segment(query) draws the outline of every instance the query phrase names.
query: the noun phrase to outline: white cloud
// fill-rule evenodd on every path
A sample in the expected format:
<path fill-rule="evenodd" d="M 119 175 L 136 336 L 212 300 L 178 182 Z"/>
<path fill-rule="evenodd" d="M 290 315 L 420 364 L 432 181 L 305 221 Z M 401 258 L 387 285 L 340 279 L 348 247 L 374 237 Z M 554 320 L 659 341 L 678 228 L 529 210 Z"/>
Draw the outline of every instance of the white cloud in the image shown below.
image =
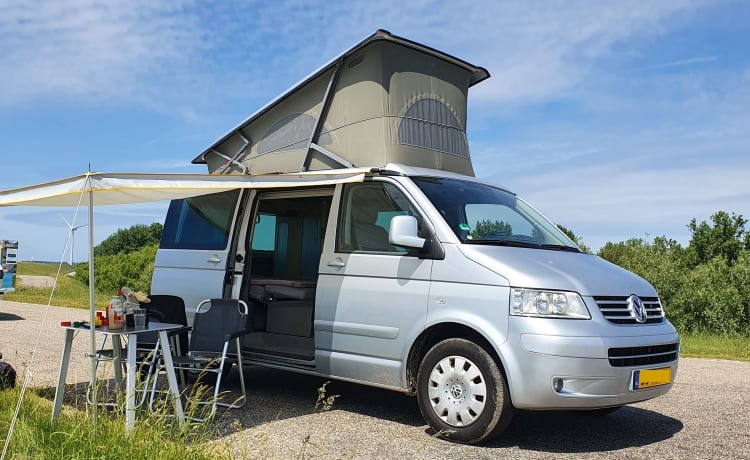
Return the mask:
<path fill-rule="evenodd" d="M 82 98 L 88 102 L 114 99 L 118 101 L 135 101 L 144 105 L 156 93 L 147 86 L 153 78 L 169 79 L 171 70 L 180 71 L 194 52 L 202 48 L 200 34 L 194 35 L 198 18 L 190 14 L 178 14 L 188 2 L 165 5 L 145 0 L 122 2 L 98 2 L 91 0 L 80 0 L 76 2 L 30 1 L 4 1 L 0 6 L 0 64 L 4 70 L 0 77 L 0 84 L 13 90 L 3 92 L 0 101 L 4 104 L 17 104 L 43 97 Z"/>
<path fill-rule="evenodd" d="M 393 32 L 423 42 L 489 68 L 495 78 L 478 86 L 477 97 L 499 100 L 526 101 L 544 98 L 576 85 L 585 76 L 591 61 L 611 51 L 612 45 L 635 34 L 650 35 L 661 33 L 660 22 L 685 9 L 695 8 L 696 2 L 688 1 L 592 3 L 588 2 L 467 2 L 447 3 L 434 1 L 396 2 L 213 2 L 139 0 L 102 2 L 91 0 L 60 2 L 41 0 L 5 0 L 0 7 L 0 85 L 11 90 L 0 94 L 0 105 L 18 104 L 41 98 L 77 98 L 91 104 L 112 101 L 177 110 L 185 117 L 199 116 L 196 105 L 205 106 L 217 98 L 224 103 L 233 97 L 240 102 L 254 96 L 270 99 L 268 88 L 282 89 L 381 26 Z"/>
<path fill-rule="evenodd" d="M 717 61 L 717 56 L 699 56 L 696 57 L 667 62 L 641 68 L 640 71 L 647 71 L 664 69 L 676 67 L 689 66 L 708 63 Z"/>
<path fill-rule="evenodd" d="M 687 10 L 696 10 L 702 2 L 676 1 L 650 2 L 602 2 L 575 1 L 562 4 L 553 4 L 545 2 L 495 3 L 488 10 L 478 8 L 466 22 L 472 30 L 479 30 L 483 42 L 475 61 L 488 67 L 494 78 L 479 86 L 475 93 L 478 97 L 509 101 L 526 102 L 558 96 L 560 92 L 574 87 L 587 77 L 596 60 L 613 52 L 614 46 L 634 37 L 641 39 L 660 35 L 666 31 L 662 23 Z"/>

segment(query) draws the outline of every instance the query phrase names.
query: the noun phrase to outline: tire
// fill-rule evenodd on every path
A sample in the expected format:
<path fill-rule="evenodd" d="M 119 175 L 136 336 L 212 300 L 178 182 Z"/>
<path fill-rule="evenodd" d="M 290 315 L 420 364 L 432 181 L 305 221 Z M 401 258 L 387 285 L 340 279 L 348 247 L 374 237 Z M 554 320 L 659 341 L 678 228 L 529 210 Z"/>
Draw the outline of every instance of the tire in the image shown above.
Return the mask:
<path fill-rule="evenodd" d="M 421 362 L 417 377 L 417 397 L 419 407 L 424 419 L 435 432 L 438 437 L 463 443 L 471 444 L 489 440 L 504 430 L 512 418 L 514 409 L 511 404 L 505 377 L 495 361 L 482 347 L 466 339 L 453 338 L 439 342 L 428 351 Z"/>

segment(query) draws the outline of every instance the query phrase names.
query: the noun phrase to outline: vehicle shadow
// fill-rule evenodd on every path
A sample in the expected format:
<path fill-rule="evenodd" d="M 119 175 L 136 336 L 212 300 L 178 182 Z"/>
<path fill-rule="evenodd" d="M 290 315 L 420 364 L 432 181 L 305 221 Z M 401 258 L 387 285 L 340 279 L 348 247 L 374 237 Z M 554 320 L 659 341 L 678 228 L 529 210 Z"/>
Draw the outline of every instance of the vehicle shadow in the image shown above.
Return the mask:
<path fill-rule="evenodd" d="M 308 415 L 316 412 L 315 404 L 321 387 L 325 385 L 325 396 L 336 396 L 331 410 L 352 412 L 414 427 L 423 426 L 424 422 L 417 406 L 415 398 L 396 392 L 350 383 L 290 372 L 258 367 L 245 368 L 245 377 L 248 401 L 242 409 L 229 411 L 215 420 L 221 432 L 225 434 L 250 428 L 269 422 Z M 226 385 L 221 386 L 231 392 L 230 399 L 239 395 L 239 378 L 235 368 L 230 375 Z"/>
<path fill-rule="evenodd" d="M 571 411 L 518 411 L 507 430 L 498 439 L 481 445 L 483 451 L 516 446 L 521 449 L 546 453 L 579 453 L 613 451 L 656 443 L 672 437 L 683 429 L 682 421 L 652 411 L 628 406 L 608 415 L 588 415 Z M 238 411 L 230 411 L 215 421 L 222 433 L 227 434 L 273 421 L 307 415 L 314 412 L 318 390 L 327 380 L 322 378 L 269 369 L 252 367 L 246 370 L 248 404 Z M 330 381 L 326 387 L 326 396 L 338 395 L 331 411 L 346 411 L 412 427 L 423 427 L 427 435 L 435 435 L 424 423 L 415 398 L 396 392 L 341 381 Z M 234 370 L 228 381 L 227 389 L 234 393 L 239 386 L 239 380 Z"/>
<path fill-rule="evenodd" d="M 0 312 L 0 321 L 13 321 L 24 320 L 26 319 L 22 317 L 15 314 L 9 313 Z"/>
<path fill-rule="evenodd" d="M 423 421 L 415 398 L 400 393 L 346 382 L 332 381 L 318 377 L 259 367 L 248 367 L 245 372 L 248 399 L 243 408 L 218 412 L 210 427 L 217 438 L 272 422 L 310 415 L 316 412 L 315 404 L 321 387 L 325 386 L 325 396 L 336 396 L 331 412 L 343 411 L 415 428 L 423 428 L 427 436 L 435 435 Z M 607 416 L 586 415 L 570 411 L 518 411 L 507 430 L 497 439 L 471 449 L 480 449 L 486 453 L 511 447 L 543 453 L 568 453 L 577 454 L 613 451 L 652 444 L 671 438 L 683 429 L 682 422 L 674 418 L 636 407 L 625 407 Z M 66 385 L 64 404 L 85 411 L 85 382 Z M 235 368 L 221 387 L 226 391 L 225 400 L 235 400 L 239 395 L 239 375 Z M 52 401 L 54 394 L 54 388 L 37 389 L 37 394 Z"/>
<path fill-rule="evenodd" d="M 289 372 L 257 367 L 245 368 L 245 377 L 247 392 L 247 402 L 241 409 L 220 410 L 211 425 L 211 429 L 218 437 L 275 421 L 306 416 L 316 412 L 315 404 L 321 387 L 326 386 L 326 396 L 337 395 L 332 409 L 357 413 L 411 426 L 424 426 L 423 422 L 414 398 L 395 392 Z M 64 391 L 63 404 L 81 411 L 86 411 L 86 390 L 89 382 L 80 381 L 75 383 L 66 383 Z M 227 402 L 236 400 L 240 395 L 239 373 L 234 368 L 222 384 L 222 400 Z M 114 389 L 114 379 L 100 379 L 100 401 L 123 401 L 124 393 Z M 54 399 L 55 387 L 42 387 L 33 389 L 37 395 L 50 401 Z M 159 381 L 159 388 L 166 389 L 166 379 L 162 377 Z"/>
<path fill-rule="evenodd" d="M 504 448 L 516 446 L 524 450 L 551 453 L 579 453 L 612 451 L 634 447 L 641 447 L 671 438 L 683 429 L 682 421 L 648 410 L 627 406 L 609 415 L 587 415 L 572 411 L 521 411 L 517 412 L 509 427 L 500 438 L 484 445 L 489 448 Z"/>

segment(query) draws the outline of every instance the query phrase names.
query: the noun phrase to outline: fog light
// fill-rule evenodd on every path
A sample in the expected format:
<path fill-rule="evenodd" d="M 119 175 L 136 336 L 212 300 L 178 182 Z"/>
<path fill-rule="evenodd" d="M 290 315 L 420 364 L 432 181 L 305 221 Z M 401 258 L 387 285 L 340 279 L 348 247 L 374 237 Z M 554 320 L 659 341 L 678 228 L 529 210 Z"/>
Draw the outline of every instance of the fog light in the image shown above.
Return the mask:
<path fill-rule="evenodd" d="M 553 387 L 554 391 L 558 393 L 562 392 L 563 386 L 563 379 L 559 378 L 553 378 Z"/>

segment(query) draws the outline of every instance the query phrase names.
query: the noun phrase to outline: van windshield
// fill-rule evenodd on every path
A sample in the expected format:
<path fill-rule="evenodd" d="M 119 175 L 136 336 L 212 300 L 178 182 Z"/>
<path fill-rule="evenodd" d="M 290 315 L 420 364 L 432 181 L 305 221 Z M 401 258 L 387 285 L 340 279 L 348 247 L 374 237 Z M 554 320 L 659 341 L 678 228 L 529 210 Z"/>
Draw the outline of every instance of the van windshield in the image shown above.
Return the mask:
<path fill-rule="evenodd" d="M 473 244 L 515 246 L 581 252 L 578 248 L 552 223 L 525 202 L 513 194 L 502 189 L 479 183 L 449 178 L 427 177 L 412 177 L 412 179 L 439 211 L 461 241 L 466 244 Z"/>

